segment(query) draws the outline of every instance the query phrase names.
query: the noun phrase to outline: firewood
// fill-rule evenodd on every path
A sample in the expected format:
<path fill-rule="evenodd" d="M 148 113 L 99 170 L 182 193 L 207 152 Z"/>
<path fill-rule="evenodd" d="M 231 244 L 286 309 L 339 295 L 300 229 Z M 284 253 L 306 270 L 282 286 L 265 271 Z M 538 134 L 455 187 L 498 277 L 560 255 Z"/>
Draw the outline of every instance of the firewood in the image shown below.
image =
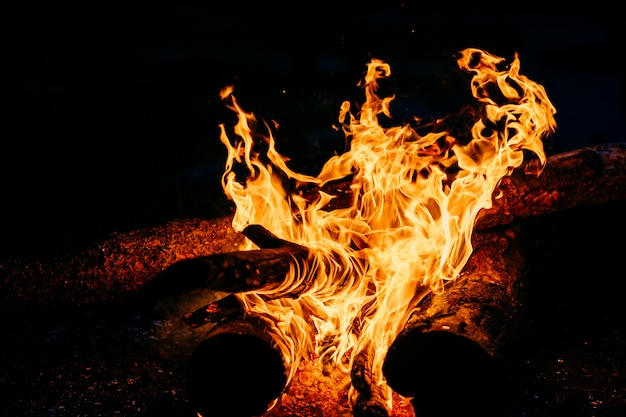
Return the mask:
<path fill-rule="evenodd" d="M 493 207 L 485 210 L 479 215 L 475 229 L 479 230 L 512 223 L 517 220 L 524 219 L 561 211 L 581 206 L 596 205 L 626 198 L 626 142 L 592 146 L 554 155 L 548 158 L 547 164 L 539 176 L 528 175 L 524 172 L 532 162 L 503 178 L 494 194 Z"/>
<path fill-rule="evenodd" d="M 192 285 L 196 288 L 205 288 L 217 291 L 234 293 L 259 290 L 270 291 L 281 286 L 290 270 L 296 262 L 304 262 L 308 256 L 308 252 L 305 248 L 281 247 L 260 250 L 238 251 L 208 255 L 178 262 L 175 267 L 177 271 L 176 276 L 185 278 L 185 287 Z M 182 281 L 170 279 L 168 275 L 160 275 L 167 277 L 162 284 L 166 287 L 170 284 Z"/>
<path fill-rule="evenodd" d="M 196 328 L 210 323 L 215 324 L 219 324 L 242 319 L 245 315 L 245 309 L 237 297 L 232 293 L 216 301 L 189 313 L 184 314 L 183 321 L 192 328 Z"/>
<path fill-rule="evenodd" d="M 391 345 L 386 357 L 383 372 L 390 387 L 399 394 L 411 398 L 417 415 L 438 415 L 479 414 L 485 416 L 499 416 L 502 412 L 505 382 L 502 378 L 506 362 L 506 353 L 511 344 L 523 302 L 522 280 L 524 260 L 518 242 L 516 229 L 506 228 L 476 234 L 473 240 L 474 252 L 460 276 L 448 284 L 441 294 L 433 294 L 422 302 L 412 314 L 405 328 Z M 456 398 L 446 402 L 445 398 Z"/>
<path fill-rule="evenodd" d="M 198 345 L 190 357 L 185 385 L 190 402 L 196 411 L 204 416 L 223 415 L 242 417 L 259 416 L 263 414 L 281 393 L 285 387 L 287 379 L 286 369 L 283 359 L 272 338 L 268 322 L 256 316 L 248 316 L 244 319 L 229 322 L 212 328 L 203 342 Z"/>
<path fill-rule="evenodd" d="M 353 413 L 354 417 L 388 417 L 389 414 L 386 408 L 384 398 L 377 385 L 372 380 L 371 368 L 369 362 L 369 357 L 366 351 L 361 351 L 354 357 L 351 372 L 351 377 L 352 385 L 357 392 L 357 397 L 353 409 Z"/>
<path fill-rule="evenodd" d="M 231 228 L 231 218 L 224 217 L 210 220 L 194 219 L 173 221 L 166 224 L 124 233 L 114 233 L 106 240 L 65 255 L 37 258 L 17 258 L 4 260 L 0 265 L 0 304 L 2 311 L 16 313 L 13 317 L 38 315 L 43 311 L 70 310 L 114 301 L 119 304 L 128 299 L 134 302 L 143 286 L 170 266 L 180 261 L 206 255 L 236 250 L 245 238 Z"/>
<path fill-rule="evenodd" d="M 30 314 L 52 309 L 70 309 L 114 300 L 118 302 L 129 297 L 135 297 L 143 286 L 172 265 L 184 260 L 237 250 L 246 237 L 231 227 L 232 217 L 227 216 L 216 219 L 195 219 L 179 220 L 126 233 L 114 233 L 107 239 L 66 255 L 39 259 L 23 258 L 0 260 L 0 303 L 3 312 Z M 478 220 L 475 233 L 499 225 L 509 224 L 516 219 L 522 219 L 565 210 L 577 206 L 596 204 L 625 199 L 626 195 L 626 143 L 590 147 L 550 157 L 542 174 L 538 177 L 522 174 L 522 168 L 502 180 L 499 188 L 503 197 L 494 199 L 493 209 L 485 210 Z M 349 195 L 349 189 L 333 183 L 333 189 L 342 191 L 334 194 Z M 348 197 L 337 197 L 335 204 Z"/>
<path fill-rule="evenodd" d="M 426 396 L 448 391 L 450 384 L 467 387 L 493 387 L 498 379 L 498 367 L 494 363 L 505 355 L 506 339 L 518 313 L 520 293 L 512 293 L 512 298 L 495 296 L 507 288 L 517 291 L 520 285 L 516 249 L 508 249 L 514 240 L 496 226 L 510 224 L 515 220 L 557 212 L 581 205 L 600 204 L 626 198 L 626 146 L 621 144 L 582 149 L 550 157 L 547 166 L 538 178 L 515 172 L 501 182 L 502 197 L 494 200 L 493 208 L 484 211 L 473 235 L 474 251 L 461 276 L 448 287 L 443 295 L 433 295 L 411 319 L 405 330 L 390 348 L 384 371 L 390 386 L 399 393 L 416 393 L 412 405 L 424 415 L 429 415 L 425 407 L 432 403 L 451 405 L 450 401 L 420 401 Z M 40 259 L 9 259 L 0 261 L 0 303 L 3 313 L 19 318 L 20 314 L 31 316 L 59 309 L 71 309 L 112 301 L 134 300 L 143 288 L 157 276 L 180 262 L 210 255 L 237 252 L 246 237 L 232 229 L 230 217 L 208 220 L 195 219 L 174 221 L 166 224 L 127 233 L 114 233 L 106 240 L 65 256 Z M 428 373 L 424 366 L 430 363 L 447 364 L 449 357 L 436 362 L 431 354 L 440 354 L 446 345 L 462 346 L 452 351 L 463 352 L 470 359 L 461 363 L 477 362 L 483 365 L 477 370 L 449 367 Z M 404 363 L 403 346 L 413 351 L 416 346 L 431 349 L 415 357 L 427 359 L 412 363 L 420 372 L 406 372 L 411 361 Z M 479 382 L 463 383 L 463 371 L 484 377 Z M 508 274 L 518 281 L 505 284 L 498 280 Z M 416 376 L 409 380 L 397 379 L 400 372 Z M 446 380 L 430 381 L 433 375 L 446 375 Z M 422 380 L 429 386 L 419 385 L 425 371 L 429 375 Z M 277 241 L 267 238 L 266 247 Z M 197 283 L 188 283 L 189 290 Z M 514 270 L 502 269 L 507 265 Z"/>
<path fill-rule="evenodd" d="M 216 324 L 223 323 L 227 321 L 241 319 L 245 314 L 245 310 L 239 299 L 234 294 L 230 294 L 218 300 L 184 315 L 183 319 L 190 327 L 195 328 L 210 323 Z M 260 225 L 250 225 L 244 229 L 243 234 L 259 247 L 263 249 L 277 249 L 281 248 L 295 257 L 291 260 L 297 262 L 298 257 L 303 258 L 304 254 L 308 252 L 304 247 L 284 240 L 277 237 Z M 177 276 L 167 279 L 167 291 L 160 290 L 161 294 L 169 293 L 172 283 L 188 281 L 187 275 L 181 274 Z M 280 276 L 274 276 L 274 278 L 279 278 L 278 283 L 286 274 L 288 270 Z M 153 280 L 143 288 L 150 287 L 152 283 L 158 280 Z M 255 266 L 260 269 L 264 266 L 259 264 Z M 287 265 L 290 259 L 283 259 Z M 242 252 L 240 255 L 250 255 Z M 246 290 L 251 288 L 249 285 Z M 267 289 L 267 285 L 263 288 Z"/>
<path fill-rule="evenodd" d="M 381 397 L 376 395 L 368 398 L 360 394 L 353 407 L 353 417 L 389 417 L 389 414 L 383 402 Z"/>
<path fill-rule="evenodd" d="M 493 203 L 492 207 L 481 212 L 475 226 L 475 231 L 508 224 L 518 220 L 565 210 L 578 206 L 598 204 L 622 199 L 626 197 L 626 143 L 609 144 L 592 146 L 550 156 L 546 165 L 539 175 L 533 173 L 537 168 L 536 161 L 530 160 L 501 180 L 494 193 Z M 352 197 L 349 182 L 338 181 L 324 186 L 323 191 L 336 197 L 328 205 L 329 209 L 346 207 L 350 205 Z M 316 197 L 317 189 L 310 189 L 303 193 L 313 201 Z"/>

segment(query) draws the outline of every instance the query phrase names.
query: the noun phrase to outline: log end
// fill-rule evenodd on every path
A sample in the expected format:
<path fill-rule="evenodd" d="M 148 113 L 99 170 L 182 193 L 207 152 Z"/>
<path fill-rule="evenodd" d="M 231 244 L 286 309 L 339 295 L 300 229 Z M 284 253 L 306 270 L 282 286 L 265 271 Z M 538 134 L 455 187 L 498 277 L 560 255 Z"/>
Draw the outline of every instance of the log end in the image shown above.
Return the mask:
<path fill-rule="evenodd" d="M 207 338 L 196 347 L 189 360 L 186 382 L 187 395 L 191 405 L 203 417 L 222 415 L 248 417 L 263 415 L 274 400 L 279 397 L 286 384 L 286 372 L 281 355 L 268 341 L 255 335 L 235 332 L 225 332 Z"/>
<path fill-rule="evenodd" d="M 386 357 L 383 369 L 388 385 L 398 394 L 410 398 L 416 415 L 425 417 L 432 416 L 455 416 L 462 415 L 501 416 L 506 402 L 506 385 L 502 366 L 477 343 L 467 338 L 449 332 L 439 331 L 422 332 L 417 330 L 403 334 L 396 339 L 390 348 Z"/>

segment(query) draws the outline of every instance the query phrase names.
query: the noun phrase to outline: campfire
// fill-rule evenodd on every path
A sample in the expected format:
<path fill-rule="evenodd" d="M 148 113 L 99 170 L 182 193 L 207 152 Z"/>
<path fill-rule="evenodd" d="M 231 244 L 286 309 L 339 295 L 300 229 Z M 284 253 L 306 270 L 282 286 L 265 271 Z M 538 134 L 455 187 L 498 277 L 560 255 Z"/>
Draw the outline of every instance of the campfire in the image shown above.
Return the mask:
<path fill-rule="evenodd" d="M 518 318 L 527 330 L 528 317 L 522 317 L 525 286 L 525 267 L 543 270 L 543 260 L 523 257 L 540 229 L 546 239 L 552 232 L 540 226 L 552 222 L 551 214 L 591 206 L 622 220 L 606 203 L 623 202 L 626 191 L 626 143 L 595 145 L 545 157 L 540 140 L 554 130 L 553 110 L 542 87 L 520 75 L 517 56 L 510 63 L 476 49 L 461 52 L 458 63 L 468 76 L 475 99 L 456 114 L 434 121 L 393 119 L 391 98 L 380 93 L 392 69 L 384 62 L 372 61 L 362 84 L 366 103 L 341 106 L 337 128 L 346 133 L 347 151 L 330 159 L 316 177 L 298 174 L 275 148 L 272 130 L 243 110 L 228 88 L 223 96 L 240 123 L 223 129 L 222 139 L 229 152 L 223 184 L 237 211 L 219 218 L 174 220 L 148 228 L 116 233 L 71 252 L 42 258 L 5 259 L 0 264 L 2 312 L 18 321 L 9 325 L 9 361 L 4 371 L 11 415 L 35 414 L 51 407 L 75 414 L 111 412 L 159 412 L 168 401 L 180 416 L 193 405 L 192 414 L 247 416 L 438 416 L 476 413 L 499 416 L 498 405 L 509 400 L 504 394 L 502 360 L 527 364 L 527 357 L 510 349 Z M 591 409 L 616 410 L 623 403 L 619 383 L 620 362 L 605 367 L 582 356 L 550 376 L 529 374 L 517 390 L 533 404 L 511 401 L 506 405 L 527 413 L 539 401 L 548 415 L 571 408 L 561 395 Z M 533 384 L 544 377 L 555 386 L 556 400 Z M 114 315 L 115 324 L 104 329 L 92 314 Z M 568 371 L 581 379 L 567 381 L 556 374 Z M 118 319 L 128 316 L 129 326 L 120 331 Z M 121 334 L 127 335 L 126 349 L 118 350 Z M 563 323 L 542 322 L 544 332 Z M 606 336 L 607 345 L 618 346 L 620 340 Z M 619 248 L 611 245 L 608 257 L 615 258 Z M 599 380 L 614 384 L 597 390 Z M 568 329 L 580 329 L 576 316 Z M 602 256 L 592 262 L 602 266 Z"/>
<path fill-rule="evenodd" d="M 428 381 L 412 384 L 399 371 L 408 354 L 410 362 L 431 362 L 426 346 L 434 342 L 415 339 L 429 320 L 436 347 L 469 372 L 490 372 L 489 340 L 468 341 L 455 335 L 453 320 L 433 327 L 437 300 L 448 296 L 474 251 L 473 230 L 481 213 L 493 206 L 494 192 L 502 179 L 524 164 L 527 175 L 539 175 L 547 162 L 542 140 L 555 130 L 554 109 L 543 87 L 520 74 L 520 61 L 516 55 L 510 62 L 477 48 L 459 52 L 458 67 L 471 75 L 470 87 L 474 100 L 456 115 L 428 122 L 416 117 L 396 125 L 391 109 L 393 95 L 380 95 L 381 86 L 391 75 L 391 65 L 373 58 L 360 85 L 366 98 L 359 106 L 345 101 L 340 108 L 337 128 L 344 132 L 348 149 L 328 160 L 316 177 L 295 172 L 276 148 L 272 126 L 257 119 L 236 100 L 232 85 L 222 91 L 222 98 L 239 118 L 235 127 L 221 126 L 221 140 L 229 152 L 222 181 L 224 192 L 236 205 L 231 227 L 246 237 L 238 250 L 191 259 L 198 277 L 198 286 L 223 293 L 223 297 L 185 316 L 186 323 L 195 328 L 214 322 L 214 326 L 192 355 L 188 382 L 190 399 L 201 416 L 213 415 L 215 404 L 225 398 L 247 398 L 233 406 L 234 415 L 267 416 L 292 415 L 306 403 L 325 403 L 324 416 L 352 414 L 359 416 L 413 415 L 410 401 Z M 208 377 L 219 361 L 224 363 L 233 377 Z M 512 294 L 500 300 L 500 305 L 516 304 Z M 429 374 L 412 378 L 438 378 Z M 492 290 L 478 289 L 482 296 Z"/>

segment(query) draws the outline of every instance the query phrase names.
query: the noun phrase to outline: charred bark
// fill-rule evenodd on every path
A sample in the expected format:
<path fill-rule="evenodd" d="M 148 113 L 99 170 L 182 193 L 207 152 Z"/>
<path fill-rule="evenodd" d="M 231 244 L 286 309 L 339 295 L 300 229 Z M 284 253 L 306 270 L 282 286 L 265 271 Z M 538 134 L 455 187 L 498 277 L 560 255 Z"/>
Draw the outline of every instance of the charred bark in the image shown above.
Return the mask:
<path fill-rule="evenodd" d="M 233 293 L 222 298 L 190 313 L 184 314 L 183 321 L 192 328 L 196 328 L 204 325 L 210 323 L 218 325 L 224 323 L 243 319 L 245 315 L 245 309 L 237 297 Z"/>
<path fill-rule="evenodd" d="M 551 156 L 540 175 L 531 174 L 536 168 L 536 161 L 532 160 L 513 171 L 511 175 L 503 178 L 495 191 L 492 208 L 483 210 L 479 216 L 475 229 L 480 230 L 510 224 L 516 220 L 528 218 L 565 210 L 578 206 L 597 204 L 624 199 L 626 195 L 626 142 L 589 147 Z M 330 210 L 351 205 L 352 196 L 349 182 L 334 182 L 324 187 L 324 191 L 336 197 L 327 205 Z M 311 200 L 315 199 L 317 190 L 309 190 L 308 196 Z"/>
<path fill-rule="evenodd" d="M 351 379 L 352 385 L 357 392 L 357 397 L 353 409 L 353 413 L 354 417 L 387 417 L 389 416 L 383 395 L 378 387 L 372 380 L 371 368 L 368 355 L 365 351 L 361 351 L 354 357 L 351 372 Z"/>
<path fill-rule="evenodd" d="M 178 290 L 179 282 L 184 281 L 184 288 L 191 287 L 209 289 L 217 291 L 233 293 L 262 290 L 269 291 L 276 289 L 282 285 L 288 273 L 296 264 L 305 262 L 308 256 L 308 249 L 289 246 L 276 248 L 220 253 L 199 257 L 179 262 L 165 273 L 156 278 L 151 283 L 156 292 L 167 293 L 166 289 Z"/>
<path fill-rule="evenodd" d="M 249 291 L 260 288 L 266 290 L 281 284 L 293 264 L 305 261 L 309 251 L 301 246 L 284 240 L 277 237 L 260 225 L 251 225 L 244 229 L 243 234 L 264 251 L 241 252 L 233 254 L 226 254 L 236 265 L 237 269 L 243 269 L 246 273 L 249 268 L 255 268 L 255 275 L 261 275 L 261 279 L 239 284 L 239 288 L 235 288 L 229 277 L 223 277 L 224 271 L 217 269 L 200 273 L 201 287 L 214 289 L 218 286 L 222 291 L 233 292 Z M 210 304 L 184 315 L 183 319 L 190 327 L 195 328 L 208 323 L 218 324 L 229 320 L 242 319 L 245 311 L 239 299 L 234 294 L 230 294 Z M 265 263 L 254 263 L 259 254 L 275 253 L 278 258 L 274 260 L 273 274 L 268 274 Z M 150 292 L 163 295 L 174 282 L 189 281 L 185 274 L 177 273 L 181 276 L 167 277 L 159 290 Z M 202 258 L 200 263 L 220 263 L 214 259 L 220 259 L 220 254 Z M 151 287 L 153 282 L 161 281 L 161 277 L 149 283 L 146 287 Z M 237 258 L 243 258 L 245 262 L 236 262 Z M 211 272 L 218 275 L 218 278 L 212 277 Z M 207 285 L 211 283 L 221 283 L 221 285 Z M 199 260 L 191 260 L 192 264 Z"/>

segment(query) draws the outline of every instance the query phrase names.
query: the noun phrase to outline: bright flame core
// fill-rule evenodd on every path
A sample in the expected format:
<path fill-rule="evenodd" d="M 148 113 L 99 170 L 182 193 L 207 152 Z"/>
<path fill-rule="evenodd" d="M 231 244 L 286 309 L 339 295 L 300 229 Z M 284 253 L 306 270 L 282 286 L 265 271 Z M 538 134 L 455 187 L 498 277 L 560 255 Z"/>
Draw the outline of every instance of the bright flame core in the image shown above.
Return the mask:
<path fill-rule="evenodd" d="M 379 385 L 390 403 L 391 394 L 382 376 L 382 364 L 387 350 L 420 300 L 431 291 L 442 293 L 446 282 L 458 276 L 472 252 L 471 235 L 479 210 L 491 207 L 492 195 L 501 178 L 523 163 L 526 149 L 536 156 L 538 175 L 546 161 L 542 139 L 555 130 L 554 109 L 542 86 L 519 74 L 520 65 L 517 54 L 509 65 L 502 69 L 503 59 L 477 49 L 466 49 L 459 54 L 458 66 L 472 75 L 471 90 L 475 100 L 471 123 L 463 137 L 454 137 L 451 129 L 434 129 L 424 135 L 409 125 L 381 127 L 379 117 L 391 117 L 390 104 L 395 97 L 378 97 L 378 81 L 391 75 L 390 65 L 374 58 L 368 65 L 364 82 L 365 101 L 356 114 L 351 113 L 349 102 L 342 103 L 339 119 L 350 145 L 349 151 L 328 160 L 316 177 L 300 174 L 287 167 L 287 159 L 276 151 L 271 129 L 267 125 L 265 134 L 258 133 L 256 116 L 241 109 L 229 86 L 221 94 L 238 116 L 233 139 L 229 138 L 225 126 L 221 125 L 221 140 L 228 150 L 226 167 L 222 182 L 226 194 L 237 205 L 232 227 L 240 231 L 250 224 L 259 224 L 281 238 L 309 248 L 312 254 L 306 265 L 295 265 L 280 289 L 238 294 L 247 311 L 271 318 L 274 324 L 273 335 L 282 352 L 291 380 L 301 360 L 319 359 L 320 366 L 340 367 L 349 374 L 352 359 L 357 352 L 365 352 L 369 358 L 375 385 Z M 351 203 L 339 208 L 328 209 L 333 196 L 320 189 L 331 181 L 349 181 L 351 185 Z M 304 198 L 291 183 L 318 188 L 316 199 Z M 298 297 L 277 297 L 297 291 Z M 298 285 L 309 281 L 304 292 Z M 246 249 L 255 249 L 249 241 Z"/>

